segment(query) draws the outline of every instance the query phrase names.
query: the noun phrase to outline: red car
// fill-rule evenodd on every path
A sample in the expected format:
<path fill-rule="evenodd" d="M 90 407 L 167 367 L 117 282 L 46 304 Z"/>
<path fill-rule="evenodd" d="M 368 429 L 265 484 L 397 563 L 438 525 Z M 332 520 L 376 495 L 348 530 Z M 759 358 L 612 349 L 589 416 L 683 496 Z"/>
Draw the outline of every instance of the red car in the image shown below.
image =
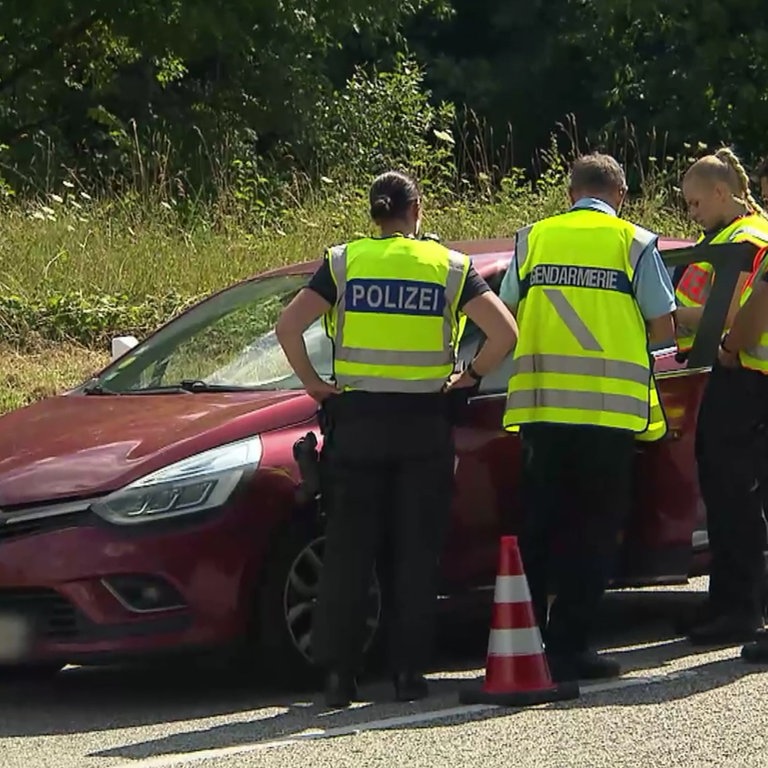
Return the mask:
<path fill-rule="evenodd" d="M 307 281 L 315 262 L 271 271 L 217 293 L 170 322 L 77 389 L 0 417 L 0 663 L 35 669 L 57 669 L 68 663 L 91 663 L 184 649 L 238 649 L 242 658 L 275 669 L 294 670 L 311 668 L 310 628 L 323 554 L 322 520 L 313 493 L 306 493 L 293 453 L 294 444 L 312 430 L 319 440 L 315 406 L 287 364 L 272 330 L 280 310 Z M 697 489 L 693 445 L 697 407 L 709 364 L 716 351 L 719 329 L 712 327 L 694 350 L 688 364 L 676 360 L 674 348 L 657 351 L 655 367 L 671 430 L 662 442 L 637 446 L 635 509 L 625 535 L 617 586 L 681 583 L 705 567 L 706 535 L 704 513 Z M 456 467 L 452 525 L 443 557 L 443 597 L 485 596 L 494 582 L 499 536 L 515 530 L 518 519 L 518 437 L 501 429 L 509 365 L 484 379 L 456 428 Z M 458 243 L 472 254 L 476 266 L 496 291 L 512 253 L 512 240 Z M 305 334 L 311 358 L 322 375 L 331 373 L 331 347 L 318 323 Z M 728 301 L 721 271 L 707 309 L 710 326 Z M 381 603 L 376 579 L 372 580 L 370 625 L 372 639 L 381 621 Z M 459 356 L 468 361 L 481 340 L 478 328 L 468 325 Z M 678 248 L 687 243 L 667 240 L 663 249 Z M 693 260 L 686 248 L 677 263 Z"/>

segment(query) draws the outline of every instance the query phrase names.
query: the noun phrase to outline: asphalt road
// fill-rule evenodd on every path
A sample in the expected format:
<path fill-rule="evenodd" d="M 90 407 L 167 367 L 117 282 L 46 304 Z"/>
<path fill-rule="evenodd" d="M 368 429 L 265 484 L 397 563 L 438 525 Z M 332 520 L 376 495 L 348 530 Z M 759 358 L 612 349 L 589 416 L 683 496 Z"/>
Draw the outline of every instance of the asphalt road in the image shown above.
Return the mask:
<path fill-rule="evenodd" d="M 526 709 L 465 707 L 457 699 L 461 687 L 478 685 L 482 677 L 487 630 L 479 624 L 444 625 L 431 696 L 424 703 L 394 704 L 387 681 L 372 681 L 362 688 L 366 701 L 346 711 L 327 711 L 316 694 L 260 689 L 189 668 L 66 670 L 54 682 L 35 684 L 0 683 L 0 767 L 5 768 L 148 768 L 343 767 L 395 766 L 473 768 L 504 766 L 573 768 L 683 766 L 768 766 L 768 668 L 750 667 L 738 660 L 739 647 L 699 651 L 671 635 L 670 624 L 706 584 L 701 579 L 687 589 L 615 593 L 606 600 L 600 631 L 600 647 L 613 650 L 627 669 L 621 680 L 583 686 L 580 699 Z"/>

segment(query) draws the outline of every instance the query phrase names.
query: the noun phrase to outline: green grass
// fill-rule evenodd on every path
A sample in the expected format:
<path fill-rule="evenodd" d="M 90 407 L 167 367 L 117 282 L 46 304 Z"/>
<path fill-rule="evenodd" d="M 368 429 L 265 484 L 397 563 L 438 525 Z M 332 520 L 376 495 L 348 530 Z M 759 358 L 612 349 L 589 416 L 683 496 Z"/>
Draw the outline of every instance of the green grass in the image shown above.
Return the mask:
<path fill-rule="evenodd" d="M 108 361 L 108 354 L 65 343 L 43 345 L 39 349 L 22 352 L 6 345 L 0 345 L 0 414 L 18 408 L 40 399 L 66 390 L 78 384 L 103 367 Z"/>
<path fill-rule="evenodd" d="M 42 203 L 10 206 L 0 214 L 0 413 L 78 384 L 107 361 L 107 338 L 117 333 L 145 333 L 192 299 L 248 276 L 278 265 L 318 258 L 326 246 L 371 232 L 365 197 L 323 194 L 302 205 L 292 204 L 269 224 L 236 208 L 178 209 L 165 201 L 125 200 L 95 200 L 69 190 Z M 518 227 L 565 209 L 568 203 L 564 182 L 547 182 L 536 195 L 526 188 L 507 185 L 490 200 L 481 197 L 432 207 L 426 198 L 423 230 L 437 233 L 445 240 L 511 236 Z M 622 215 L 666 236 L 690 236 L 694 230 L 678 206 L 672 203 L 665 187 L 658 185 L 628 204 Z"/>
<path fill-rule="evenodd" d="M 74 209 L 67 199 L 62 203 L 48 201 L 45 211 L 38 205 L 31 209 L 13 206 L 0 217 L 0 292 L 35 299 L 75 291 L 88 295 L 123 294 L 137 304 L 155 296 L 175 294 L 185 297 L 200 295 L 270 267 L 319 257 L 326 246 L 371 231 L 364 200 L 342 202 L 328 200 L 290 210 L 274 226 L 263 226 L 257 219 L 207 212 L 184 215 L 160 204 L 137 203 L 133 206 L 104 201 Z M 507 194 L 497 203 L 460 202 L 434 209 L 426 199 L 424 229 L 449 240 L 512 235 L 516 228 L 563 209 L 567 201 L 564 187 L 550 187 L 538 196 L 524 190 Z M 641 224 L 670 236 L 690 233 L 691 228 L 679 211 L 669 206 L 665 196 L 659 193 L 636 200 L 623 213 Z"/>

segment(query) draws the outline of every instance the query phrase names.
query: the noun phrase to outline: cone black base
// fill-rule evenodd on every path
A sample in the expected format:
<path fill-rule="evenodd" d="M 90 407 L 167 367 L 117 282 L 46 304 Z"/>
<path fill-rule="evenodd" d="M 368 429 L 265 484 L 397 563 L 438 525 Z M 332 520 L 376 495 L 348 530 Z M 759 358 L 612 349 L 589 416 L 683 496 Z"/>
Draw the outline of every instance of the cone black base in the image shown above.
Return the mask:
<path fill-rule="evenodd" d="M 550 688 L 528 691 L 490 692 L 480 689 L 468 689 L 460 691 L 459 697 L 461 704 L 487 704 L 512 707 L 522 707 L 578 698 L 580 694 L 579 682 L 575 681 L 557 684 Z"/>

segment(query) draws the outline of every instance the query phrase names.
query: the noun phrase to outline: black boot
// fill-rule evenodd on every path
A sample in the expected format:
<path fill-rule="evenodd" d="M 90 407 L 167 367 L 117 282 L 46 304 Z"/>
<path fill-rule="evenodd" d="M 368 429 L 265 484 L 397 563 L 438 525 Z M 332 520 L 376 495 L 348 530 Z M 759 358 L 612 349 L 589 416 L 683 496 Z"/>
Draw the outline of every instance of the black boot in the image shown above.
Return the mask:
<path fill-rule="evenodd" d="M 395 691 L 395 697 L 397 701 L 403 702 L 419 700 L 427 697 L 429 692 L 427 680 L 421 675 L 410 673 L 397 673 L 393 679 Z"/>
<path fill-rule="evenodd" d="M 717 618 L 725 612 L 708 598 L 705 601 L 699 604 L 692 610 L 682 617 L 675 620 L 673 626 L 675 634 L 685 636 L 694 628 L 709 622 Z"/>
<path fill-rule="evenodd" d="M 559 683 L 581 680 L 590 680 L 612 678 L 618 677 L 621 673 L 621 665 L 614 659 L 600 655 L 594 651 L 589 650 L 579 653 L 547 653 L 547 658 L 553 682 Z"/>
<path fill-rule="evenodd" d="M 343 708 L 349 706 L 352 700 L 357 697 L 357 687 L 355 679 L 353 675 L 346 673 L 331 672 L 327 675 L 325 687 L 325 699 L 327 706 L 334 708 Z"/>
<path fill-rule="evenodd" d="M 715 645 L 750 642 L 754 639 L 758 631 L 763 625 L 761 618 L 753 615 L 740 613 L 722 614 L 713 619 L 694 626 L 688 633 L 688 637 L 691 643 L 696 646 Z"/>
<path fill-rule="evenodd" d="M 762 630 L 756 633 L 754 641 L 744 646 L 741 651 L 741 657 L 745 662 L 755 664 L 768 664 L 768 632 Z"/>

